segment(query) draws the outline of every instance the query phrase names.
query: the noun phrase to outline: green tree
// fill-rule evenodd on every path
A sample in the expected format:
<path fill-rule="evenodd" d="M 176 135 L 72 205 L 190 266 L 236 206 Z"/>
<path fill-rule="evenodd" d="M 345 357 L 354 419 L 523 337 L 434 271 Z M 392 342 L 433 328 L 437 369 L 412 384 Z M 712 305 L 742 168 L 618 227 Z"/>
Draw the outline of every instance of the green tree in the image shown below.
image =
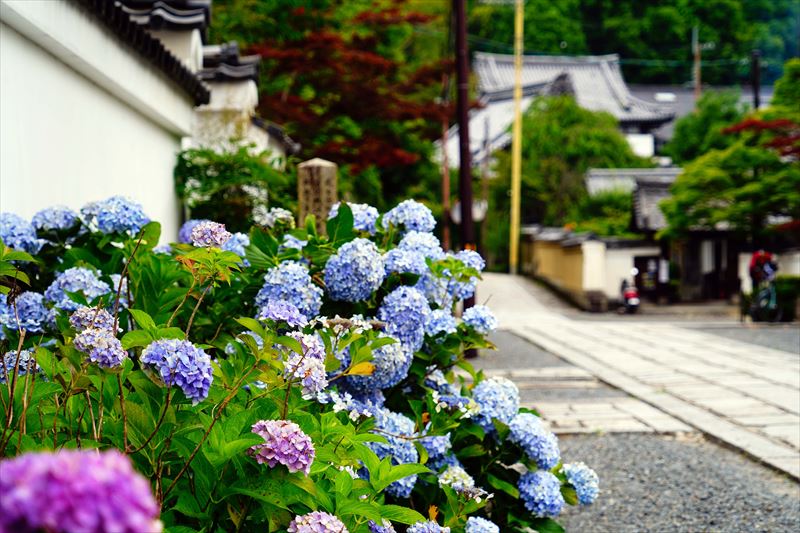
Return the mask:
<path fill-rule="evenodd" d="M 786 62 L 784 66 L 784 76 L 775 83 L 774 94 L 771 103 L 774 106 L 784 106 L 797 112 L 800 112 L 800 58 L 795 58 Z"/>
<path fill-rule="evenodd" d="M 521 210 L 524 222 L 561 226 L 568 222 L 573 207 L 585 197 L 584 175 L 589 168 L 615 168 L 652 166 L 648 161 L 635 155 L 619 129 L 616 119 L 608 113 L 589 111 L 579 106 L 571 96 L 542 97 L 535 100 L 523 118 Z M 491 189 L 490 209 L 493 221 L 486 234 L 487 252 L 498 265 L 507 257 L 509 199 L 511 159 L 508 151 L 497 154 L 496 176 Z"/>
<path fill-rule="evenodd" d="M 683 117 L 677 121 L 673 137 L 663 150 L 667 155 L 671 156 L 676 164 L 687 162 L 712 149 L 722 149 L 733 143 L 734 139 L 729 135 L 722 134 L 722 130 L 731 124 L 737 122 L 745 116 L 745 107 L 740 103 L 738 91 L 722 91 L 718 92 L 706 91 L 701 97 L 697 104 L 695 111 Z"/>
<path fill-rule="evenodd" d="M 568 220 L 567 226 L 577 232 L 591 232 L 599 236 L 622 237 L 634 237 L 638 236 L 630 230 L 633 206 L 633 198 L 630 192 L 613 190 L 585 196 L 572 208 L 567 218 Z"/>

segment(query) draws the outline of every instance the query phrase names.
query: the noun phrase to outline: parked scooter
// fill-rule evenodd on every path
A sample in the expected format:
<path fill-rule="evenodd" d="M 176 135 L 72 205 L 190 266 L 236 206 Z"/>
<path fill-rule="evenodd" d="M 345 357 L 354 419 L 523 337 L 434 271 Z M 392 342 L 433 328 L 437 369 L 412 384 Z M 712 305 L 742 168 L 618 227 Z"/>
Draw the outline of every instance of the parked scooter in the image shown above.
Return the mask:
<path fill-rule="evenodd" d="M 624 279 L 621 285 L 621 300 L 623 305 L 619 310 L 620 314 L 634 314 L 639 310 L 640 302 L 639 291 L 634 282 L 629 283 L 627 279 Z M 631 272 L 632 278 L 635 281 L 635 277 L 638 273 L 638 269 L 634 268 Z"/>

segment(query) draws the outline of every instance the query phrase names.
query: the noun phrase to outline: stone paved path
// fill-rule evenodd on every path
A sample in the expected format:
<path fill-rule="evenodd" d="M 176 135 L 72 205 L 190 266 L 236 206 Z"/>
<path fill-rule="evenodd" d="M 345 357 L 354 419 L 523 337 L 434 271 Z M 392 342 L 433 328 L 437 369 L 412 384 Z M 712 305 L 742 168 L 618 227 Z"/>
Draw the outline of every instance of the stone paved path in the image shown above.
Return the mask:
<path fill-rule="evenodd" d="M 656 322 L 612 321 L 587 321 L 555 312 L 552 303 L 536 297 L 536 287 L 523 278 L 488 273 L 477 291 L 481 302 L 488 298 L 500 321 L 501 327 L 578 367 L 586 373 L 629 394 L 632 399 L 594 402 L 598 412 L 586 423 L 580 416 L 591 411 L 589 405 L 569 406 L 541 403 L 535 406 L 560 429 L 587 430 L 600 419 L 615 412 L 627 413 L 653 431 L 659 431 L 657 421 L 676 425 L 674 431 L 682 431 L 679 426 L 688 425 L 796 478 L 800 478 L 800 358 L 798 354 L 762 347 L 675 325 Z M 526 368 L 517 366 L 512 372 L 524 373 Z M 612 430 L 615 423 L 607 424 L 599 429 Z"/>

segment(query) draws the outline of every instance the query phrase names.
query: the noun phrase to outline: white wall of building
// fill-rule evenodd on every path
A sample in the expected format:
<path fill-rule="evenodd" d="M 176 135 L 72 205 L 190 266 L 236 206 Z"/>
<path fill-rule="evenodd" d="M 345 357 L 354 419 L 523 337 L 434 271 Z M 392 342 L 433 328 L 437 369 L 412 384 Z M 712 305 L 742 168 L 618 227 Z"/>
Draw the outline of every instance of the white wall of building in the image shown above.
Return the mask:
<path fill-rule="evenodd" d="M 601 241 L 586 241 L 581 244 L 583 259 L 582 283 L 584 292 L 591 291 L 599 291 L 603 289 L 606 267 L 605 259 L 606 253 L 606 245 Z"/>
<path fill-rule="evenodd" d="M 639 256 L 657 256 L 661 253 L 658 247 L 644 247 L 613 249 L 606 249 L 605 254 L 605 273 L 604 278 L 603 291 L 609 299 L 618 299 L 620 295 L 620 287 L 623 279 L 627 279 L 630 283 L 632 279 L 631 271 L 634 266 L 634 257 Z"/>
<path fill-rule="evenodd" d="M 162 223 L 162 240 L 173 240 L 177 235 L 180 208 L 174 194 L 172 173 L 182 137 L 191 134 L 193 103 L 176 85 L 86 13 L 70 2 L 34 2 L 3 0 L 0 4 L 0 188 L 0 210 L 14 212 L 27 218 L 43 207 L 62 203 L 76 210 L 86 203 L 116 194 L 125 195 L 143 204 L 148 215 Z"/>

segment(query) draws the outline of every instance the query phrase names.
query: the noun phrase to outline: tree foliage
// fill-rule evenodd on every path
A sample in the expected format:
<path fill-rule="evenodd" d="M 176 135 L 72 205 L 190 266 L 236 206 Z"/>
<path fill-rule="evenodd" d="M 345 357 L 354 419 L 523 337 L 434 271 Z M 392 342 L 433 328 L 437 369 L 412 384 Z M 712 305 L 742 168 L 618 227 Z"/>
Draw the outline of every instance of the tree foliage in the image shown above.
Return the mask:
<path fill-rule="evenodd" d="M 744 107 L 739 100 L 739 93 L 735 91 L 708 91 L 703 94 L 698 102 L 695 111 L 681 118 L 676 122 L 674 136 L 664 148 L 665 154 L 671 156 L 676 164 L 687 162 L 713 149 L 722 149 L 730 145 L 734 140 L 731 136 L 723 134 L 722 130 L 731 124 L 742 119 L 746 113 Z"/>
<path fill-rule="evenodd" d="M 630 231 L 633 206 L 632 194 L 628 191 L 621 191 L 612 190 L 584 196 L 572 209 L 569 214 L 567 226 L 577 232 L 591 232 L 598 236 L 621 237 L 637 237 L 635 233 Z"/>
<path fill-rule="evenodd" d="M 409 186 L 436 175 L 436 169 L 430 161 L 431 139 L 438 136 L 448 108 L 436 104 L 435 99 L 441 89 L 442 76 L 449 63 L 419 52 L 414 45 L 416 25 L 424 26 L 437 19 L 435 15 L 412 10 L 399 1 L 368 2 L 364 0 L 343 3 L 330 0 L 315 0 L 300 7 L 294 1 L 256 2 L 243 0 L 214 3 L 215 36 L 225 40 L 234 39 L 262 57 L 259 110 L 266 117 L 283 125 L 303 143 L 303 157 L 323 157 L 341 166 L 341 192 L 380 206 L 407 192 Z"/>
<path fill-rule="evenodd" d="M 785 63 L 783 77 L 776 82 L 773 97 L 771 103 L 774 106 L 780 106 L 789 108 L 796 112 L 800 112 L 800 58 L 794 58 Z"/>
<path fill-rule="evenodd" d="M 618 129 L 616 119 L 608 113 L 590 111 L 582 108 L 569 96 L 538 98 L 524 115 L 523 125 L 521 208 L 523 222 L 560 226 L 570 221 L 570 214 L 586 195 L 584 177 L 589 168 L 649 167 L 651 163 L 635 155 L 624 137 Z M 492 185 L 490 209 L 497 224 L 493 222 L 486 239 L 492 259 L 502 260 L 506 255 L 508 232 L 507 220 L 510 207 L 509 198 L 511 167 L 510 153 L 502 152 L 497 155 L 496 178 Z"/>

